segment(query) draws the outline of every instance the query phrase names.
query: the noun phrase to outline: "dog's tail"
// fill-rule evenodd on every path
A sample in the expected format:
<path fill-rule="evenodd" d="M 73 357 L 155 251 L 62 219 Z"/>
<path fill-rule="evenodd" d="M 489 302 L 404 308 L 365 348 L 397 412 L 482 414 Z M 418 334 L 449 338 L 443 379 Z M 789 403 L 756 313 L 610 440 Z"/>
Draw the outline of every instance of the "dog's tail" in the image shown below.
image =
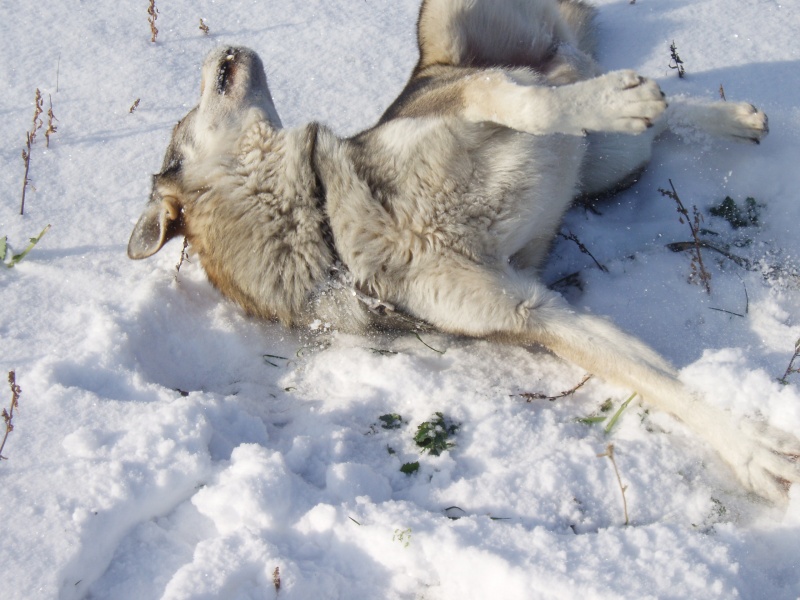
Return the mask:
<path fill-rule="evenodd" d="M 418 37 L 420 57 L 416 72 L 437 65 L 483 68 L 492 67 L 527 67 L 543 72 L 553 57 L 555 49 L 563 45 L 570 45 L 589 55 L 593 55 L 595 46 L 593 30 L 595 10 L 580 0 L 423 0 L 418 23 Z"/>
<path fill-rule="evenodd" d="M 735 422 L 730 415 L 710 405 L 684 385 L 667 362 L 639 340 L 626 334 L 604 319 L 574 311 L 559 297 L 543 295 L 537 306 L 528 309 L 530 338 L 551 350 L 556 354 L 611 382 L 636 391 L 650 404 L 678 418 L 708 442 L 728 463 L 739 480 L 749 489 L 777 503 L 785 502 L 789 483 L 800 482 L 800 464 L 795 460 L 800 454 L 800 441 L 793 436 L 764 424 L 745 421 Z"/>
<path fill-rule="evenodd" d="M 665 359 L 638 339 L 622 331 L 604 318 L 580 312 L 569 306 L 559 295 L 541 289 L 523 308 L 527 316 L 527 341 L 541 344 L 563 358 L 578 365 L 608 381 L 636 391 L 651 402 L 660 405 L 669 412 L 674 412 L 670 399 L 677 395 L 687 395 L 674 369 Z"/>
<path fill-rule="evenodd" d="M 579 0 L 559 0 L 559 9 L 562 17 L 574 34 L 579 49 L 586 54 L 595 58 L 597 46 L 595 21 L 597 12 L 594 7 Z"/>

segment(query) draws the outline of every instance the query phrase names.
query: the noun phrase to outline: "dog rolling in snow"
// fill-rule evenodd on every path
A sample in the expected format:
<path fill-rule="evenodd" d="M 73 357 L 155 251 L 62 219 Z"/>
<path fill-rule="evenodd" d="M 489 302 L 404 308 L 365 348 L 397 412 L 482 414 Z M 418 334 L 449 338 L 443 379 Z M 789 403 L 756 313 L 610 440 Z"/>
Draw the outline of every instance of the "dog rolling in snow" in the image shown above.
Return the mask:
<path fill-rule="evenodd" d="M 739 422 L 687 391 L 665 359 L 601 318 L 577 312 L 539 280 L 535 271 L 543 262 L 565 211 L 577 196 L 596 197 L 631 184 L 648 161 L 655 136 L 674 123 L 756 143 L 768 132 L 766 116 L 747 103 L 705 103 L 676 99 L 668 106 L 657 84 L 630 71 L 601 72 L 593 56 L 594 10 L 579 0 L 423 0 L 418 25 L 419 61 L 405 88 L 374 128 L 345 140 L 318 124 L 283 130 L 258 56 L 247 48 L 223 47 L 212 51 L 203 64 L 200 103 L 176 126 L 160 173 L 154 176 L 152 195 L 131 236 L 127 254 L 136 260 L 151 256 L 175 235 L 185 235 L 214 286 L 253 315 L 303 327 L 319 319 L 342 331 L 359 332 L 371 327 L 401 327 L 409 321 L 424 321 L 442 332 L 544 347 L 604 379 L 638 392 L 647 402 L 680 418 L 719 452 L 747 488 L 773 501 L 785 501 L 789 484 L 800 480 L 800 441 L 786 433 L 746 420 Z"/>

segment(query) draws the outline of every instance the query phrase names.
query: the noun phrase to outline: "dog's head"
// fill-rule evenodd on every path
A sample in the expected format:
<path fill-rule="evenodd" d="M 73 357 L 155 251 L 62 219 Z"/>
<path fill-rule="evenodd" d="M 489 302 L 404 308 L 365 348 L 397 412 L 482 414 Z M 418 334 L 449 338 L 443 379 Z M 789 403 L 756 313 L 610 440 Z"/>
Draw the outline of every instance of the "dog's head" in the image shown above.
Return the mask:
<path fill-rule="evenodd" d="M 185 209 L 197 196 L 198 188 L 202 187 L 196 176 L 198 169 L 219 157 L 230 155 L 245 123 L 256 113 L 258 117 L 268 122 L 275 128 L 280 128 L 281 124 L 273 103 L 262 62 L 256 53 L 249 49 L 238 47 L 220 47 L 209 53 L 202 67 L 200 102 L 175 127 L 164 158 L 161 171 L 154 176 L 150 198 L 131 235 L 128 247 L 128 256 L 133 259 L 146 258 L 154 254 L 168 241 L 185 230 Z"/>

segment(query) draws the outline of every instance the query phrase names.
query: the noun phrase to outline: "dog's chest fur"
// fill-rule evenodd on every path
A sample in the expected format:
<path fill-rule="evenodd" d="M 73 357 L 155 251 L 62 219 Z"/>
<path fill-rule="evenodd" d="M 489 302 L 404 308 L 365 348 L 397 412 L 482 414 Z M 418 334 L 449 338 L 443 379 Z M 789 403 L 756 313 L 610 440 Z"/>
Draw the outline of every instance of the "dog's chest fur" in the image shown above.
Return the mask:
<path fill-rule="evenodd" d="M 328 277 L 333 258 L 324 238 L 325 219 L 321 207 L 321 194 L 310 160 L 317 128 L 313 125 L 293 130 L 275 130 L 263 121 L 257 121 L 246 128 L 238 143 L 238 155 L 233 165 L 223 165 L 194 203 L 187 207 L 187 237 L 199 256 L 211 282 L 224 294 L 233 298 L 250 313 L 265 318 L 279 320 L 286 325 L 297 324 L 308 311 L 308 298 Z"/>

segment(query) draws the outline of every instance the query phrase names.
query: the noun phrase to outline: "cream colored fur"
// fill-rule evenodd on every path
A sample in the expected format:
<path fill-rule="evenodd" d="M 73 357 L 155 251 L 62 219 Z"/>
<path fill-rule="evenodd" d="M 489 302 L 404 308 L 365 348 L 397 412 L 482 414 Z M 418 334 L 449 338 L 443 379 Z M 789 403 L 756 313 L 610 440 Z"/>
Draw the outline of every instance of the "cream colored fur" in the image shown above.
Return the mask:
<path fill-rule="evenodd" d="M 687 124 L 720 135 L 757 142 L 767 131 L 766 115 L 746 104 L 704 104 L 678 99 L 669 109 L 657 85 L 629 70 L 602 74 L 593 57 L 593 12 L 585 3 L 569 0 L 424 0 L 419 18 L 420 60 L 406 88 L 375 127 L 348 140 L 319 125 L 282 130 L 258 56 L 244 48 L 219 49 L 206 58 L 201 104 L 177 127 L 149 202 L 130 239 L 129 256 L 140 259 L 155 253 L 172 236 L 185 233 L 214 285 L 252 314 L 299 326 L 320 318 L 341 330 L 359 332 L 368 327 L 427 323 L 441 331 L 527 345 L 540 344 L 589 371 L 640 393 L 648 402 L 680 418 L 717 449 L 746 488 L 777 502 L 786 499 L 786 483 L 799 481 L 800 441 L 783 432 L 745 422 L 738 425 L 686 389 L 666 362 L 652 350 L 603 319 L 575 311 L 536 277 L 566 209 L 576 195 L 596 196 L 629 182 L 648 160 L 653 137 L 672 123 Z"/>

